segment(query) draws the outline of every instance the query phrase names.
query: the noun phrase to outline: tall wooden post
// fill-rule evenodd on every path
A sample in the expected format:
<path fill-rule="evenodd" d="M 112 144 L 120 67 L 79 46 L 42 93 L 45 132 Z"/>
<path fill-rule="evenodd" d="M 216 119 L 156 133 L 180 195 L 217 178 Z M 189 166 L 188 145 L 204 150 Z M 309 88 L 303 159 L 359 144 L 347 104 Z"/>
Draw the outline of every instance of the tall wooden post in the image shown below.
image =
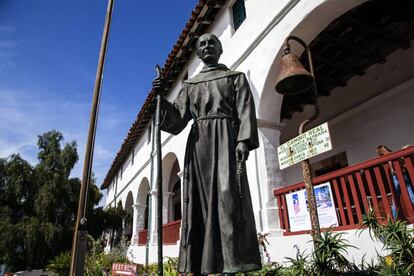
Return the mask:
<path fill-rule="evenodd" d="M 70 272 L 69 276 L 82 276 L 84 271 L 84 264 L 86 252 L 87 235 L 86 222 L 86 206 L 88 187 L 90 182 L 92 167 L 93 155 L 99 106 L 100 94 L 104 68 L 107 47 L 108 43 L 109 31 L 114 3 L 114 0 L 108 0 L 107 10 L 103 33 L 99 58 L 94 88 L 93 99 L 89 124 L 88 137 L 86 145 L 82 179 L 79 199 L 77 217 L 75 226 L 72 246 Z"/>

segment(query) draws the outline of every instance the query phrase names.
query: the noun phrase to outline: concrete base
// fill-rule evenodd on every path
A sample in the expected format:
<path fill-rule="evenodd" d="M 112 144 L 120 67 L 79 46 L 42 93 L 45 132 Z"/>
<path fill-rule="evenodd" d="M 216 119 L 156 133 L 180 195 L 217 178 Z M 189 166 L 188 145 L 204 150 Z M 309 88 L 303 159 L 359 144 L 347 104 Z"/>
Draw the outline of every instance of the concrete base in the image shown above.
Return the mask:
<path fill-rule="evenodd" d="M 141 264 L 145 264 L 146 248 L 145 244 L 144 246 L 131 245 L 128 249 L 128 258 L 134 262 L 135 263 Z M 178 257 L 179 247 L 179 242 L 176 243 L 178 244 L 172 245 L 167 245 L 163 246 L 163 256 L 166 257 Z M 158 262 L 157 258 L 158 256 L 158 249 L 157 245 L 150 245 L 149 250 L 149 260 L 148 262 L 149 264 Z"/>
<path fill-rule="evenodd" d="M 281 236 L 280 233 L 271 233 L 267 238 L 270 244 L 268 247 L 268 252 L 270 255 L 271 261 L 275 261 L 281 263 L 287 263 L 286 257 L 295 258 L 297 252 L 295 246 L 296 245 L 301 253 L 305 251 L 305 255 L 310 255 L 313 251 L 312 236 L 307 234 L 288 236 Z M 341 237 L 348 241 L 350 245 L 357 247 L 358 248 L 348 248 L 347 250 L 348 254 L 345 253 L 348 260 L 355 262 L 357 265 L 361 264 L 363 257 L 367 263 L 377 259 L 377 252 L 380 254 L 385 254 L 385 252 L 382 248 L 382 244 L 371 240 L 367 230 L 362 232 L 355 230 L 350 230 L 348 231 L 343 231 L 343 236 Z"/>
<path fill-rule="evenodd" d="M 311 236 L 306 234 L 289 236 L 283 236 L 283 230 L 279 230 L 277 231 L 273 231 L 266 237 L 270 244 L 266 247 L 270 255 L 270 259 L 272 262 L 287 263 L 286 257 L 295 258 L 296 254 L 295 244 L 301 252 L 305 251 L 305 255 L 313 253 L 313 245 Z M 349 244 L 358 247 L 356 248 L 348 248 L 347 250 L 348 254 L 346 255 L 349 260 L 354 262 L 358 265 L 360 264 L 363 257 L 367 263 L 377 259 L 377 253 L 384 255 L 387 253 L 382 249 L 382 244 L 378 242 L 373 242 L 370 237 L 367 230 L 366 230 L 361 233 L 356 230 L 350 230 L 348 231 L 344 231 L 342 238 L 348 240 Z M 134 263 L 145 264 L 145 253 L 146 247 L 144 246 L 131 245 L 128 250 L 128 256 Z M 167 245 L 163 247 L 164 256 L 173 257 L 178 257 L 179 247 L 179 242 L 174 245 Z M 157 245 L 150 245 L 149 252 L 149 263 L 157 263 Z"/>

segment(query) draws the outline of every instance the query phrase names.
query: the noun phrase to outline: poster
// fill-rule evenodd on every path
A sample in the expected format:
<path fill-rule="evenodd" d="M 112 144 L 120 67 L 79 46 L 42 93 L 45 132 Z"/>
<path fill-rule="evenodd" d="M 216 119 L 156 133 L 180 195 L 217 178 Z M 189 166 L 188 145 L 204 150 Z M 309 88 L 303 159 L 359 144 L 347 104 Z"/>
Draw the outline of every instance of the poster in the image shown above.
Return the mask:
<path fill-rule="evenodd" d="M 290 231 L 295 232 L 293 231 L 311 230 L 310 215 L 307 206 L 307 194 L 305 188 L 285 195 L 286 199 L 289 219 Z M 321 228 L 328 228 L 334 226 L 338 226 L 338 221 L 331 188 L 329 182 L 328 182 L 314 186 L 314 191 L 318 213 L 319 223 Z"/>

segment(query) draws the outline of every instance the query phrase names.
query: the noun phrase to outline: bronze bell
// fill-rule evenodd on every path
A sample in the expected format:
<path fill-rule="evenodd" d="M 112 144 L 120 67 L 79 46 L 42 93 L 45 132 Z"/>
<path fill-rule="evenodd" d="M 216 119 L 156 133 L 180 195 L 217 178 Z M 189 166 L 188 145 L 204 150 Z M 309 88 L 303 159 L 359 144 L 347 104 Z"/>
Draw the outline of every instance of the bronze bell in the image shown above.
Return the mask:
<path fill-rule="evenodd" d="M 278 93 L 285 95 L 294 95 L 302 93 L 306 91 L 312 87 L 314 79 L 311 73 L 306 70 L 296 55 L 290 52 L 290 47 L 287 43 L 284 50 L 284 54 L 281 60 L 281 69 L 277 79 L 277 82 L 275 88 Z"/>

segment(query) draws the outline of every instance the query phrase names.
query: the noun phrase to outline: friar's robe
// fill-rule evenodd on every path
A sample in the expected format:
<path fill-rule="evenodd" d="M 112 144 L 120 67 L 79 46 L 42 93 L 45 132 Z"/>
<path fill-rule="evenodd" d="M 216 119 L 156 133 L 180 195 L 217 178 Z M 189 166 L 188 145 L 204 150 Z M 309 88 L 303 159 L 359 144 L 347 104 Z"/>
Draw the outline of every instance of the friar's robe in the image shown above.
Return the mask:
<path fill-rule="evenodd" d="M 254 102 L 248 82 L 244 74 L 240 72 L 230 71 L 224 64 L 212 68 L 206 67 L 195 77 L 185 81 L 181 90 L 173 103 L 162 100 L 161 129 L 173 134 L 177 134 L 182 131 L 190 120 L 194 120 L 187 143 L 184 165 L 183 193 L 184 197 L 178 270 L 182 272 L 221 273 L 244 272 L 261 269 L 261 263 L 250 193 L 244 166 L 238 165 L 236 159 L 236 147 L 238 142 L 244 142 L 251 151 L 259 146 Z"/>

